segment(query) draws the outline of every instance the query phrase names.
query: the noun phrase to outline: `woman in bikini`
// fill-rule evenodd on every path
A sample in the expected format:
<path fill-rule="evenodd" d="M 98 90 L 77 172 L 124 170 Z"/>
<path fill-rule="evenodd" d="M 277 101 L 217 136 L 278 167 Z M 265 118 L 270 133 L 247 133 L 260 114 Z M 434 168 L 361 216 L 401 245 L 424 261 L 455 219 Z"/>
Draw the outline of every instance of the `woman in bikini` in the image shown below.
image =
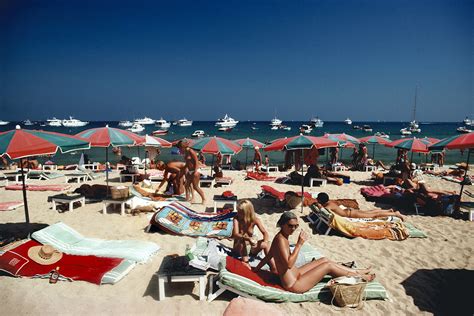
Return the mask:
<path fill-rule="evenodd" d="M 185 184 L 186 200 L 192 203 L 194 200 L 194 191 L 197 191 L 201 197 L 203 206 L 205 203 L 205 196 L 203 191 L 199 186 L 199 181 L 201 175 L 199 171 L 199 161 L 197 155 L 195 151 L 189 147 L 189 142 L 186 140 L 182 140 L 178 142 L 177 146 L 184 155 L 185 163 Z"/>
<path fill-rule="evenodd" d="M 308 291 L 321 281 L 325 275 L 331 275 L 332 277 L 349 276 L 361 277 L 367 281 L 371 281 L 375 278 L 375 274 L 371 274 L 369 269 L 352 269 L 325 258 L 317 259 L 298 268 L 295 264 L 302 245 L 307 241 L 308 237 L 304 231 L 300 232 L 297 243 L 293 251 L 290 251 L 288 238 L 295 232 L 299 225 L 296 215 L 291 212 L 284 212 L 280 218 L 277 224 L 281 229 L 274 238 L 269 253 L 254 270 L 258 271 L 272 259 L 274 259 L 277 271 L 284 289 L 291 292 L 298 293 L 303 293 Z"/>
<path fill-rule="evenodd" d="M 233 251 L 238 255 L 241 256 L 244 263 L 248 263 L 250 255 L 256 256 L 262 249 L 267 256 L 270 248 L 270 238 L 268 233 L 260 219 L 256 216 L 253 205 L 249 200 L 241 200 L 237 206 L 237 215 L 233 220 L 233 228 L 232 237 L 234 241 Z M 260 231 L 263 238 L 259 240 L 254 236 L 254 230 L 256 226 Z M 272 271 L 276 272 L 273 260 L 271 260 L 270 264 Z"/>

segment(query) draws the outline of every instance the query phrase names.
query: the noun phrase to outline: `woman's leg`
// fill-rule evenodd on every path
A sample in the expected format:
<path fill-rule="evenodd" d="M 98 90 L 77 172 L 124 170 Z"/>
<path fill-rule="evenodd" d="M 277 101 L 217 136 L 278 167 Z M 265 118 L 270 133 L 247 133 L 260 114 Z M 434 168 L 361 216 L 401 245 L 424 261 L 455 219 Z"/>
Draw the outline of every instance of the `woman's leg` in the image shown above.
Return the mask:
<path fill-rule="evenodd" d="M 372 281 L 375 277 L 375 275 L 367 274 L 366 270 L 357 271 L 343 266 L 329 260 L 317 263 L 313 264 L 314 268 L 307 271 L 303 274 L 301 274 L 299 278 L 295 283 L 289 290 L 293 292 L 299 293 L 303 293 L 309 290 L 315 286 L 326 275 L 331 275 L 332 277 L 349 276 L 359 276 L 363 278 L 368 281 Z"/>
<path fill-rule="evenodd" d="M 205 203 L 205 197 L 204 193 L 200 187 L 199 186 L 200 174 L 198 171 L 194 171 L 194 176 L 192 180 L 193 181 L 192 184 L 193 190 L 195 190 L 201 197 L 203 206 Z"/>
<path fill-rule="evenodd" d="M 190 175 L 187 173 L 186 173 L 184 186 L 185 188 L 185 200 L 188 201 L 192 200 L 193 198 L 192 190 L 191 189 L 192 179 L 192 175 Z"/>

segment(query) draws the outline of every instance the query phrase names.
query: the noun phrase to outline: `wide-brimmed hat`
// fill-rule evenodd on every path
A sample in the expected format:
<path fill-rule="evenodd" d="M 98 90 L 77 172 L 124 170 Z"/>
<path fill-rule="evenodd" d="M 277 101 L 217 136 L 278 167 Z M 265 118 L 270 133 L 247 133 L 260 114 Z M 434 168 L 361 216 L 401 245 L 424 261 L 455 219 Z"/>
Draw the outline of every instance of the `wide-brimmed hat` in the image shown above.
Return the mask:
<path fill-rule="evenodd" d="M 30 259 L 31 259 L 35 262 L 42 265 L 49 265 L 53 264 L 57 262 L 62 258 L 63 254 L 50 245 L 41 245 L 39 246 L 35 246 L 31 247 L 28 251 L 28 255 Z"/>

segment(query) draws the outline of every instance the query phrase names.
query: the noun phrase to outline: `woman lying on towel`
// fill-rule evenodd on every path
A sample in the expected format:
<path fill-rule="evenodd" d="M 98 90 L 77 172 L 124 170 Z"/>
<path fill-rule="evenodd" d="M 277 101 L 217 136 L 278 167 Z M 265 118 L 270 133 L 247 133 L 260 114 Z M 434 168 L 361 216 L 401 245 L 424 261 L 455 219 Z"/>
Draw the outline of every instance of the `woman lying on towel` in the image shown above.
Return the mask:
<path fill-rule="evenodd" d="M 361 210 L 349 208 L 342 209 L 335 201 L 330 201 L 328 194 L 324 193 L 319 193 L 316 199 L 317 201 L 318 207 L 324 207 L 337 214 L 343 217 L 358 218 L 375 218 L 392 216 L 399 217 L 402 221 L 406 218 L 400 212 L 391 210 L 384 210 L 380 209 L 365 211 L 367 210 Z"/>
<path fill-rule="evenodd" d="M 302 246 L 308 238 L 307 234 L 303 231 L 300 232 L 297 244 L 291 253 L 288 238 L 295 232 L 299 225 L 298 220 L 295 214 L 291 212 L 284 212 L 280 218 L 277 224 L 281 229 L 274 238 L 269 253 L 254 270 L 258 271 L 272 259 L 274 259 L 277 271 L 281 281 L 282 286 L 288 291 L 296 293 L 303 293 L 308 291 L 321 281 L 325 275 L 331 275 L 332 277 L 349 276 L 361 277 L 367 281 L 371 281 L 375 278 L 375 274 L 371 274 L 369 269 L 352 269 L 325 258 L 317 259 L 298 268 L 295 265 L 298 255 Z"/>
<path fill-rule="evenodd" d="M 249 259 L 249 255 L 255 256 L 263 249 L 266 255 L 267 255 L 270 248 L 270 237 L 261 220 L 256 216 L 253 205 L 249 200 L 242 200 L 237 206 L 237 215 L 233 220 L 233 228 L 232 237 L 234 241 L 233 251 L 238 255 L 241 256 L 244 263 L 248 263 Z M 256 226 L 258 228 L 263 236 L 263 238 L 259 240 L 255 237 L 254 230 Z M 270 260 L 270 266 L 272 271 L 276 272 L 275 266 L 273 260 Z"/>

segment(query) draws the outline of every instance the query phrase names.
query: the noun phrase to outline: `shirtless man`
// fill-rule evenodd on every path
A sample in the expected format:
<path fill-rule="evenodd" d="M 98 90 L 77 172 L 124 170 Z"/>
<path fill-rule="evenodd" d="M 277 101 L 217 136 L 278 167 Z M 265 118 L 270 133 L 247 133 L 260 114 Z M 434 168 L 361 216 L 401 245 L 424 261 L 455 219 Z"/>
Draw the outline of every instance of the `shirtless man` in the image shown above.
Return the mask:
<path fill-rule="evenodd" d="M 158 192 L 166 181 L 172 185 L 174 193 L 179 195 L 183 193 L 183 178 L 179 176 L 181 172 L 185 167 L 185 162 L 175 161 L 169 162 L 166 164 L 162 161 L 157 161 L 157 169 L 163 171 L 164 170 L 163 179 L 158 187 L 156 191 Z"/>
<path fill-rule="evenodd" d="M 360 277 L 367 281 L 371 281 L 375 278 L 375 274 L 370 274 L 370 269 L 352 269 L 344 266 L 325 258 L 314 260 L 300 267 L 295 266 L 296 261 L 301 248 L 308 238 L 307 234 L 303 231 L 300 232 L 297 243 L 293 251 L 290 250 L 288 237 L 295 232 L 299 225 L 298 220 L 295 214 L 291 212 L 284 212 L 276 225 L 280 227 L 280 230 L 274 238 L 271 245 L 269 253 L 265 257 L 254 270 L 258 271 L 273 258 L 282 285 L 285 290 L 296 293 L 303 293 L 309 290 L 322 280 L 325 275 L 331 275 L 332 277 L 349 276 Z"/>
<path fill-rule="evenodd" d="M 324 193 L 319 193 L 316 199 L 317 201 L 318 207 L 324 207 L 337 214 L 342 217 L 357 218 L 375 218 L 392 216 L 399 217 L 403 221 L 405 220 L 405 216 L 398 211 L 378 209 L 370 210 L 360 210 L 349 208 L 342 209 L 335 201 L 330 201 L 328 194 Z"/>
<path fill-rule="evenodd" d="M 256 171 L 259 171 L 260 167 L 262 164 L 262 157 L 258 146 L 256 146 L 255 149 L 253 161 L 255 168 Z"/>
<path fill-rule="evenodd" d="M 193 203 L 194 199 L 194 191 L 197 191 L 201 197 L 203 206 L 205 203 L 205 196 L 203 190 L 199 187 L 200 175 L 199 168 L 200 164 L 197 155 L 195 151 L 189 147 L 189 142 L 186 140 L 182 140 L 178 142 L 177 146 L 181 151 L 184 155 L 185 163 L 185 182 L 186 200 Z"/>

